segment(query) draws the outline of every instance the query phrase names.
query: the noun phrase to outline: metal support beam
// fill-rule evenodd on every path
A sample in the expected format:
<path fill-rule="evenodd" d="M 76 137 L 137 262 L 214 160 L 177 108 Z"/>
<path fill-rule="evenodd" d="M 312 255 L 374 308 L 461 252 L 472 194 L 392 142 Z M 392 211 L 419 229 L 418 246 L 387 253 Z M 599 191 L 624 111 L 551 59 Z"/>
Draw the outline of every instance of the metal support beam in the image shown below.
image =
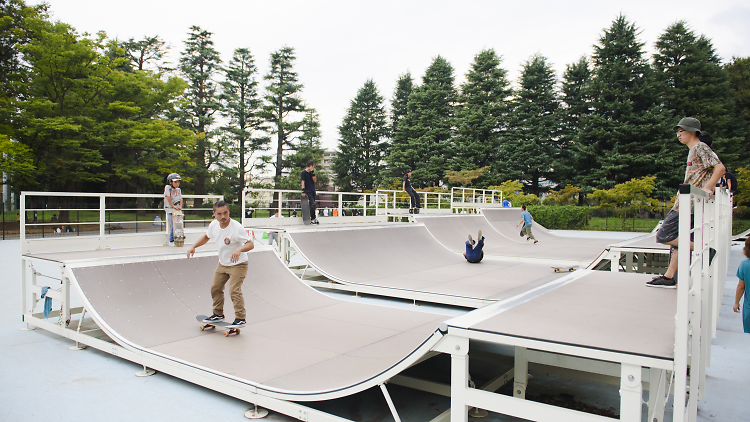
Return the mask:
<path fill-rule="evenodd" d="M 395 422 L 401 422 L 400 418 L 396 409 L 389 394 L 385 385 L 386 384 L 379 384 L 379 386 L 389 407 L 394 418 Z"/>
<path fill-rule="evenodd" d="M 514 382 L 513 397 L 525 399 L 525 393 L 528 381 L 528 361 L 526 353 L 527 348 L 515 346 L 515 353 L 514 376 Z"/>
<path fill-rule="evenodd" d="M 620 394 L 621 398 L 620 413 L 620 420 L 624 422 L 640 422 L 642 413 L 642 398 L 643 390 L 641 380 L 641 367 L 636 365 L 622 364 L 621 371 L 621 379 Z"/>
<path fill-rule="evenodd" d="M 466 353 L 461 354 L 459 349 L 456 354 L 451 354 L 451 415 L 450 422 L 468 422 L 468 413 L 467 396 L 469 376 L 469 359 Z"/>

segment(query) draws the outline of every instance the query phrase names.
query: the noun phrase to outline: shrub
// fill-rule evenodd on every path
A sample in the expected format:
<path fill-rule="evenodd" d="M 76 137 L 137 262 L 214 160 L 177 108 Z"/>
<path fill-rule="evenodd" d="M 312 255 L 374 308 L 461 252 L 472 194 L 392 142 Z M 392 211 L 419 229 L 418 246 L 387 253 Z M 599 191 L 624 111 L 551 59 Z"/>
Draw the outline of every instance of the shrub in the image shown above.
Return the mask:
<path fill-rule="evenodd" d="M 581 230 L 585 228 L 588 222 L 591 217 L 592 209 L 588 207 L 570 206 L 545 206 L 529 206 L 528 209 L 533 216 L 535 221 L 541 225 L 549 229 L 562 230 Z"/>

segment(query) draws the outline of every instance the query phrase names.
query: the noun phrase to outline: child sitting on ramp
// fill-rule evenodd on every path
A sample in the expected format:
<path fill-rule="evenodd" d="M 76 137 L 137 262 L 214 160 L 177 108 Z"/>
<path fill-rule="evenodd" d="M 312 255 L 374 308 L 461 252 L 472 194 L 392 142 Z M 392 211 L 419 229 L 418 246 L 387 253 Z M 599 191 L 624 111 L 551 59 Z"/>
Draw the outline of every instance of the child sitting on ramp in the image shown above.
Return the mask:
<path fill-rule="evenodd" d="M 471 235 L 468 235 L 468 241 L 465 242 L 466 246 L 466 251 L 464 254 L 464 256 L 469 263 L 479 263 L 483 258 L 483 254 L 484 238 L 480 229 L 477 236 L 478 242 L 474 241 Z"/>

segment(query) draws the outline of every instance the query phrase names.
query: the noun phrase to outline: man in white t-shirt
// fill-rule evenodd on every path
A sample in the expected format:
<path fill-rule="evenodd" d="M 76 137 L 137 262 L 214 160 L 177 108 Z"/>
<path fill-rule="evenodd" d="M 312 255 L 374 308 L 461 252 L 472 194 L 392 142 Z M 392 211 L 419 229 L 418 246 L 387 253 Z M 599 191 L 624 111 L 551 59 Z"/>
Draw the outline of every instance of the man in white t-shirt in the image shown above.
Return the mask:
<path fill-rule="evenodd" d="M 217 244 L 219 253 L 219 262 L 214 274 L 211 290 L 213 302 L 213 314 L 203 322 L 212 322 L 224 320 L 224 287 L 228 280 L 230 296 L 234 306 L 235 318 L 233 325 L 238 326 L 244 325 L 246 315 L 241 287 L 248 270 L 248 259 L 247 252 L 253 249 L 254 245 L 245 228 L 237 221 L 230 218 L 226 201 L 220 200 L 214 204 L 213 213 L 216 220 L 212 221 L 204 235 L 193 245 L 187 250 L 187 259 L 194 255 L 196 248 L 201 246 L 212 240 Z"/>

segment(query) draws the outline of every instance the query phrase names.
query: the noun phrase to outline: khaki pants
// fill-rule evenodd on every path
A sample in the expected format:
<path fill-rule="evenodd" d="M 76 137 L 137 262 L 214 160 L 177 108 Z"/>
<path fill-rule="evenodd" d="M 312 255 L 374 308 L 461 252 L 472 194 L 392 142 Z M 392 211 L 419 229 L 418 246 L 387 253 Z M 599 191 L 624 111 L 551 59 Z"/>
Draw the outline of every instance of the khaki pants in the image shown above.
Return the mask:
<path fill-rule="evenodd" d="M 213 313 L 217 315 L 223 315 L 224 299 L 224 286 L 229 280 L 229 294 L 234 306 L 235 318 L 244 319 L 246 315 L 245 311 L 243 295 L 241 289 L 243 282 L 247 274 L 248 267 L 248 263 L 244 262 L 233 266 L 225 266 L 219 263 L 215 271 L 211 289 L 211 293 L 213 301 Z"/>
<path fill-rule="evenodd" d="M 528 225 L 523 227 L 523 233 L 531 239 L 532 239 L 536 240 L 532 233 L 531 229 L 532 225 Z"/>

